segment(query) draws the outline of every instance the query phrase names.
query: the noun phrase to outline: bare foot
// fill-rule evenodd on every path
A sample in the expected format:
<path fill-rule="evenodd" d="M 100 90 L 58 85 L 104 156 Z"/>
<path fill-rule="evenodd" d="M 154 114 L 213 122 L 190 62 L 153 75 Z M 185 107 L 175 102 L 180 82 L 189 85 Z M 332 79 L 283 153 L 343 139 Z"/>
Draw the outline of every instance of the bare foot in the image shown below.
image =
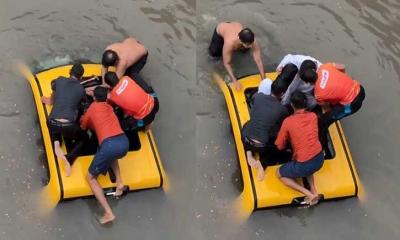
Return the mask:
<path fill-rule="evenodd" d="M 312 206 L 318 204 L 318 203 L 321 198 L 322 197 L 318 194 L 316 194 L 310 201 L 309 203 L 311 207 Z"/>
<path fill-rule="evenodd" d="M 101 225 L 102 224 L 105 224 L 113 221 L 113 219 L 114 221 L 116 217 L 111 213 L 106 213 L 102 216 L 104 217 L 101 217 L 99 221 Z"/>
<path fill-rule="evenodd" d="M 305 201 L 307 205 L 311 206 L 315 205 L 319 202 L 320 198 L 320 195 L 316 194 L 312 194 L 314 195 L 307 196 L 305 197 Z"/>
<path fill-rule="evenodd" d="M 255 160 L 255 159 L 251 157 L 252 158 L 248 158 L 248 162 L 249 166 L 254 168 L 255 167 L 257 166 L 257 160 Z"/>
<path fill-rule="evenodd" d="M 65 173 L 66 177 L 69 177 L 71 174 L 71 166 L 64 154 L 60 146 L 59 140 L 54 142 L 55 149 L 54 150 L 57 157 L 63 160 L 65 168 Z"/>
<path fill-rule="evenodd" d="M 125 187 L 124 185 L 119 185 L 121 186 L 117 186 L 116 189 L 114 196 L 115 197 L 117 198 L 123 195 Z"/>
<path fill-rule="evenodd" d="M 258 181 L 263 181 L 265 176 L 265 172 L 264 169 L 259 161 L 257 161 L 257 177 Z"/>

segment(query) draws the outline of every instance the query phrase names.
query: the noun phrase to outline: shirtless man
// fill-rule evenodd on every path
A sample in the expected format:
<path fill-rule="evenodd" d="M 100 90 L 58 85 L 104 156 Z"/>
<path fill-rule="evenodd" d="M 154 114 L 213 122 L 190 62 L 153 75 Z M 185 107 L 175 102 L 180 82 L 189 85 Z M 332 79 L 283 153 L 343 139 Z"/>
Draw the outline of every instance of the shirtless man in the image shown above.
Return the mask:
<path fill-rule="evenodd" d="M 217 25 L 214 32 L 209 48 L 209 54 L 213 57 L 223 57 L 223 63 L 226 70 L 236 89 L 236 90 L 240 90 L 242 87 L 235 77 L 231 65 L 231 61 L 232 55 L 234 51 L 251 49 L 253 57 L 259 71 L 261 79 L 265 79 L 265 73 L 263 64 L 261 56 L 261 49 L 260 45 L 256 40 L 253 32 L 249 28 L 245 28 L 238 22 L 222 22 Z"/>
<path fill-rule="evenodd" d="M 102 70 L 103 84 L 104 82 L 104 75 L 108 72 L 108 68 L 112 66 L 116 67 L 115 71 L 119 79 L 120 78 L 125 75 L 130 76 L 135 79 L 135 77 L 144 66 L 146 63 L 148 55 L 148 50 L 138 41 L 131 37 L 121 42 L 114 43 L 106 47 L 105 51 L 102 57 Z M 146 83 L 137 83 L 147 92 L 148 87 Z"/>

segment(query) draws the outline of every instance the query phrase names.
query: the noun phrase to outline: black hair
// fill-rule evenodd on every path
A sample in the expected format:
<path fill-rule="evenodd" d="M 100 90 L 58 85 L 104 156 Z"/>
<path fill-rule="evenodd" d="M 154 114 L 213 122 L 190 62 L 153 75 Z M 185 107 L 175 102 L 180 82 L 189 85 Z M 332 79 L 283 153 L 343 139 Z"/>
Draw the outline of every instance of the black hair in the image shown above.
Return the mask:
<path fill-rule="evenodd" d="M 104 77 L 105 82 L 112 88 L 113 88 L 119 83 L 119 79 L 116 73 L 114 72 L 107 72 Z"/>
<path fill-rule="evenodd" d="M 304 82 L 308 83 L 315 84 L 316 81 L 318 77 L 317 72 L 316 73 L 315 69 L 309 68 L 300 73 L 299 76 Z"/>
<path fill-rule="evenodd" d="M 99 86 L 94 89 L 94 96 L 96 100 L 96 101 L 101 102 L 105 102 L 107 100 L 108 90 L 108 89 L 104 87 Z"/>
<path fill-rule="evenodd" d="M 246 28 L 242 29 L 239 33 L 239 37 L 240 41 L 246 44 L 250 44 L 254 42 L 255 37 L 253 32 L 248 28 Z"/>
<path fill-rule="evenodd" d="M 292 95 L 291 98 L 291 103 L 295 109 L 303 109 L 307 107 L 307 99 L 305 94 L 299 91 L 295 91 Z"/>
<path fill-rule="evenodd" d="M 300 74 L 306 70 L 309 69 L 317 70 L 317 66 L 315 62 L 311 60 L 304 60 L 301 65 L 299 71 Z"/>
<path fill-rule="evenodd" d="M 70 71 L 70 76 L 72 76 L 78 79 L 81 79 L 84 73 L 84 69 L 82 65 L 78 63 L 77 63 L 73 65 Z"/>
<path fill-rule="evenodd" d="M 279 81 L 275 80 L 275 82 L 274 80 L 271 86 L 271 92 L 274 96 L 278 97 L 282 97 L 280 96 L 285 93 L 287 89 L 286 85 L 283 81 Z"/>
<path fill-rule="evenodd" d="M 114 66 L 119 58 L 116 52 L 112 50 L 107 50 L 103 53 L 102 60 L 102 65 L 106 67 L 113 66 Z"/>

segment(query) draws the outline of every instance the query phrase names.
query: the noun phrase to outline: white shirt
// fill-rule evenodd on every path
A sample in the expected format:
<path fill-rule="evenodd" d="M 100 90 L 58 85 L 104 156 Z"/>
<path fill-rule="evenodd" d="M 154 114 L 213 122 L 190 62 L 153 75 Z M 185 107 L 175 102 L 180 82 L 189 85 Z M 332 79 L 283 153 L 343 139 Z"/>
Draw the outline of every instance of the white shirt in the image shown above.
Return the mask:
<path fill-rule="evenodd" d="M 265 78 L 265 79 L 261 81 L 259 85 L 258 91 L 260 94 L 260 92 L 266 95 L 270 95 L 271 94 L 271 90 L 272 80 L 268 78 Z"/>
<path fill-rule="evenodd" d="M 281 103 L 285 105 L 290 105 L 290 98 L 293 93 L 297 90 L 302 92 L 306 95 L 307 99 L 307 106 L 311 108 L 315 106 L 316 102 L 313 93 L 314 88 L 312 84 L 306 83 L 300 79 L 297 73 L 292 82 L 283 96 Z M 310 56 L 303 55 L 287 54 L 280 62 L 277 68 L 282 68 L 286 65 L 290 63 L 294 64 L 300 71 L 300 67 L 304 60 L 309 60 L 313 61 L 317 64 L 317 70 L 322 64 L 320 61 Z"/>

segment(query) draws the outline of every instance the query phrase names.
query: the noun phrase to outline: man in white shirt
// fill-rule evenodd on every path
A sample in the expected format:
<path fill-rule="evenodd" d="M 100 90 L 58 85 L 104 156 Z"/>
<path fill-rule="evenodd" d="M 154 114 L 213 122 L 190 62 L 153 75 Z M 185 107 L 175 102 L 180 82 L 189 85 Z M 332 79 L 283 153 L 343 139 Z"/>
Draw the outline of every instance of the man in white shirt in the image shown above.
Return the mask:
<path fill-rule="evenodd" d="M 316 106 L 316 102 L 314 97 L 313 90 L 314 87 L 310 84 L 305 82 L 300 79 L 299 74 L 297 74 L 289 86 L 287 90 L 284 94 L 281 101 L 282 104 L 288 106 L 290 103 L 290 98 L 293 92 L 297 90 L 305 94 L 307 98 L 307 106 L 310 110 Z M 310 60 L 316 63 L 318 69 L 322 64 L 320 61 L 310 56 L 303 55 L 287 54 L 281 61 L 276 69 L 276 71 L 280 74 L 284 66 L 290 63 L 293 64 L 300 70 L 301 64 L 306 60 Z"/>

